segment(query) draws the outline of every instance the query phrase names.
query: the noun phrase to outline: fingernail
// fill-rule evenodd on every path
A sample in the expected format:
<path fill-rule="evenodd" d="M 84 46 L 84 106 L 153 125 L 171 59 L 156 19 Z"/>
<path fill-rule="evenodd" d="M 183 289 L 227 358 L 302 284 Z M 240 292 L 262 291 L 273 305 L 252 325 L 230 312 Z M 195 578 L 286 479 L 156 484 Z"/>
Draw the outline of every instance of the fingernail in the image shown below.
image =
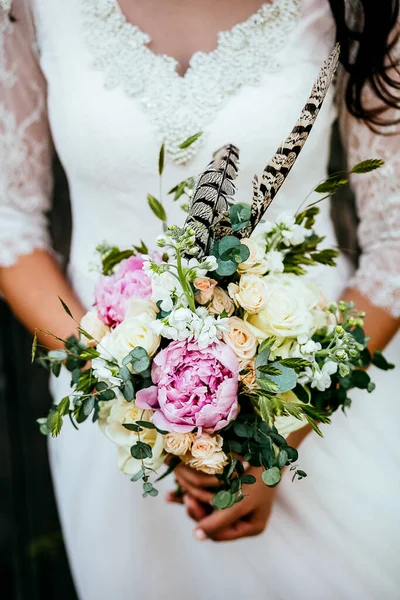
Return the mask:
<path fill-rule="evenodd" d="M 190 502 L 188 497 L 185 493 L 183 496 L 183 501 L 186 507 L 189 506 L 187 505 L 191 503 Z"/>
<path fill-rule="evenodd" d="M 201 541 L 203 541 L 208 538 L 207 537 L 205 531 L 199 528 L 194 530 L 193 534 L 196 540 Z"/>
<path fill-rule="evenodd" d="M 245 461 L 242 464 L 245 471 L 247 471 L 250 467 L 251 466 L 249 462 Z"/>

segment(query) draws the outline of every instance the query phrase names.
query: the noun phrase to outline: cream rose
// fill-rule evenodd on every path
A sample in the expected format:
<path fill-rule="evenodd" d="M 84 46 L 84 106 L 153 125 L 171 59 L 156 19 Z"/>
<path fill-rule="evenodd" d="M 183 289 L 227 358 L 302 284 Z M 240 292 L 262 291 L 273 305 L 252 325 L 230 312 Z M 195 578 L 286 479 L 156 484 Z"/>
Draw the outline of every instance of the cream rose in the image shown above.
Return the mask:
<path fill-rule="evenodd" d="M 95 347 L 98 341 L 99 343 L 109 331 L 109 327 L 102 322 L 99 317 L 96 310 L 91 310 L 82 317 L 80 324 L 81 328 L 94 338 L 92 341 L 82 334 L 81 335 L 81 342 L 85 344 L 88 347 Z"/>
<path fill-rule="evenodd" d="M 198 304 L 202 305 L 206 304 L 212 300 L 214 289 L 217 285 L 217 281 L 206 277 L 199 277 L 194 280 L 193 284 L 194 288 L 200 293 L 195 294 L 195 299 Z"/>
<path fill-rule="evenodd" d="M 182 459 L 187 465 L 195 469 L 212 475 L 222 473 L 225 465 L 227 464 L 227 457 L 222 449 L 223 440 L 220 435 L 212 436 L 208 434 L 203 434 L 201 437 L 196 439 L 193 444 L 191 450 L 191 454 L 185 455 Z"/>
<path fill-rule="evenodd" d="M 171 454 L 178 456 L 182 456 L 187 454 L 190 450 L 192 446 L 193 442 L 195 438 L 195 434 L 190 433 L 186 433 L 170 432 L 164 436 L 164 449 L 166 453 Z"/>
<path fill-rule="evenodd" d="M 156 351 L 160 343 L 160 336 L 154 333 L 151 326 L 156 319 L 156 312 L 149 310 L 142 312 L 135 316 L 127 316 L 122 323 L 117 326 L 108 335 L 103 338 L 102 345 L 102 355 L 104 354 L 103 350 L 109 353 L 111 357 L 117 360 L 119 364 L 122 364 L 122 360 L 128 355 L 130 351 L 137 347 L 143 347 L 151 357 Z"/>
<path fill-rule="evenodd" d="M 274 418 L 274 425 L 278 431 L 279 434 L 285 438 L 286 438 L 293 432 L 298 430 L 308 424 L 304 419 L 298 419 L 292 416 L 279 416 Z M 283 394 L 280 394 L 280 398 L 286 402 L 299 402 L 298 397 L 292 392 L 290 391 Z"/>
<path fill-rule="evenodd" d="M 257 275 L 264 275 L 268 269 L 268 265 L 265 259 L 265 253 L 266 247 L 264 242 L 264 244 L 248 238 L 245 238 L 240 241 L 244 245 L 250 250 L 250 254 L 247 260 L 239 264 L 238 271 L 240 274 L 249 273 Z"/>
<path fill-rule="evenodd" d="M 257 388 L 255 363 L 254 359 L 246 361 L 246 360 L 239 362 L 239 378 L 242 383 L 243 384 L 250 389 L 254 389 Z M 245 370 L 245 373 L 240 373 Z"/>
<path fill-rule="evenodd" d="M 223 339 L 226 344 L 231 347 L 237 357 L 241 360 L 249 360 L 255 356 L 258 344 L 256 336 L 252 333 L 243 320 L 237 317 L 231 317 L 228 321 L 228 330 L 223 333 Z"/>
<path fill-rule="evenodd" d="M 219 315 L 225 311 L 229 317 L 234 313 L 234 305 L 231 299 L 225 291 L 219 287 L 215 287 L 213 297 L 208 309 L 210 314 Z"/>
<path fill-rule="evenodd" d="M 295 338 L 299 335 L 309 335 L 316 329 L 314 321 L 314 307 L 318 304 L 319 294 L 319 288 L 312 282 L 304 278 L 289 274 L 268 275 L 263 280 L 269 291 L 268 300 L 262 310 L 257 314 L 247 316 L 247 321 L 252 331 L 260 340 L 272 336 L 280 338 Z"/>
<path fill-rule="evenodd" d="M 261 311 L 267 303 L 269 296 L 269 291 L 265 279 L 252 274 L 245 274 L 240 278 L 239 285 L 230 283 L 228 287 L 228 291 L 235 303 L 245 309 L 246 312 L 250 314 L 255 314 Z"/>

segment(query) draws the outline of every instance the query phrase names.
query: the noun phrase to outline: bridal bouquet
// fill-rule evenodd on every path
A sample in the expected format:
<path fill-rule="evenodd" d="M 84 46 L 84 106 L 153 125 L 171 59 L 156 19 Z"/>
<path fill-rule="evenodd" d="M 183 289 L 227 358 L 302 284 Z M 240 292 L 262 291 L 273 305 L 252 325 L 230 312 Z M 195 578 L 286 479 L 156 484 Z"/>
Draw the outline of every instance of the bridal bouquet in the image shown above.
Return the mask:
<path fill-rule="evenodd" d="M 39 358 L 58 376 L 63 363 L 71 373 L 72 393 L 52 407 L 47 418 L 39 420 L 42 433 L 58 436 L 66 415 L 76 427 L 90 417 L 116 446 L 119 468 L 134 481 L 143 481 L 143 496 L 156 496 L 155 473 L 169 457 L 167 475 L 181 462 L 205 473 L 217 475 L 222 485 L 212 501 L 217 509 L 229 507 L 244 497 L 243 486 L 254 483 L 256 478 L 245 472 L 243 461 L 262 469 L 262 479 L 267 486 L 277 486 L 285 466 L 293 471 L 293 479 L 307 476 L 297 465 L 298 452 L 285 441 L 291 431 L 308 424 L 320 435 L 320 423 L 329 423 L 333 411 L 350 406 L 349 392 L 353 387 L 373 392 L 374 386 L 364 369 L 372 362 L 381 368 L 391 368 L 379 352 L 371 357 L 363 327 L 363 316 L 351 302 L 332 302 L 325 298 L 323 290 L 306 275 L 317 264 L 335 266 L 336 250 L 323 247 L 323 240 L 313 228 L 319 209 L 315 202 L 293 215 L 284 213 L 274 221 L 263 220 L 265 211 L 279 188 L 306 139 L 304 110 L 294 132 L 268 165 L 260 183 L 255 179 L 252 205 L 233 203 L 238 163 L 238 149 L 229 145 L 218 151 L 205 172 L 197 180 L 187 179 L 171 191 L 176 200 L 184 198 L 188 213 L 184 227 L 169 225 L 163 204 L 149 195 L 148 202 L 165 229 L 150 252 L 143 243 L 127 249 L 99 246 L 101 268 L 94 296 L 94 306 L 77 325 L 81 337 L 64 340 L 65 350 L 53 351 Z M 325 197 L 347 182 L 347 177 L 332 177 L 314 189 Z M 352 174 L 371 171 L 383 163 L 372 159 L 353 167 Z M 164 167 L 164 152 L 161 148 L 159 164 L 160 176 Z M 317 110 L 323 100 L 319 97 L 315 104 Z M 69 308 L 61 301 L 67 313 L 73 318 Z M 183 144 L 194 143 L 196 135 Z"/>

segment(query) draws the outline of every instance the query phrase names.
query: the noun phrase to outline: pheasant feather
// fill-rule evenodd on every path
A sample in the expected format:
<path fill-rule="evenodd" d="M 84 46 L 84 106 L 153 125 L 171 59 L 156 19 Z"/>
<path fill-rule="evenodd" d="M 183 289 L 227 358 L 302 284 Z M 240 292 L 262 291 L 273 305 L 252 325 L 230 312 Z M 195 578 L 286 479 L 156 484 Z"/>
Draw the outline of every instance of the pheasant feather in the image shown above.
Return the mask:
<path fill-rule="evenodd" d="M 218 150 L 213 157 L 205 172 L 201 174 L 194 192 L 185 226 L 191 226 L 195 232 L 196 241 L 202 255 L 209 254 L 218 224 L 228 212 L 235 192 L 235 186 L 233 182 L 236 178 L 238 173 L 239 151 L 234 145 L 227 145 Z"/>
<path fill-rule="evenodd" d="M 260 183 L 256 177 L 253 182 L 253 198 L 250 225 L 244 232 L 240 232 L 241 236 L 248 237 L 262 218 L 272 201 L 286 179 L 309 135 L 315 122 L 334 76 L 339 62 L 340 48 L 338 43 L 323 65 L 309 97 L 293 130 L 265 168 Z"/>

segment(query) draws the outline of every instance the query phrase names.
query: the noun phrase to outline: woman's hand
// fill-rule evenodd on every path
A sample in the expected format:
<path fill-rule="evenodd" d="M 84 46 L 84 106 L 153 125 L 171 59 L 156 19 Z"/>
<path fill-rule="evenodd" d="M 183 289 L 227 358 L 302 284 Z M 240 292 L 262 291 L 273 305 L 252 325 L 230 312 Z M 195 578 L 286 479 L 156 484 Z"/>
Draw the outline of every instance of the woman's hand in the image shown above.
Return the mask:
<path fill-rule="evenodd" d="M 245 537 L 257 535 L 263 532 L 267 524 L 275 494 L 275 489 L 268 488 L 261 480 L 262 469 L 256 468 L 250 468 L 247 472 L 255 476 L 257 480 L 255 484 L 243 486 L 244 499 L 230 508 L 221 510 L 214 510 L 210 513 L 212 498 L 214 494 L 210 489 L 221 485 L 217 478 L 194 470 L 184 465 L 179 465 L 174 472 L 180 486 L 185 493 L 181 500 L 174 499 L 173 494 L 169 495 L 167 499 L 171 502 L 176 501 L 184 503 L 188 513 L 197 523 L 194 533 L 195 538 L 201 541 L 209 538 L 215 541 L 229 541 Z"/>

